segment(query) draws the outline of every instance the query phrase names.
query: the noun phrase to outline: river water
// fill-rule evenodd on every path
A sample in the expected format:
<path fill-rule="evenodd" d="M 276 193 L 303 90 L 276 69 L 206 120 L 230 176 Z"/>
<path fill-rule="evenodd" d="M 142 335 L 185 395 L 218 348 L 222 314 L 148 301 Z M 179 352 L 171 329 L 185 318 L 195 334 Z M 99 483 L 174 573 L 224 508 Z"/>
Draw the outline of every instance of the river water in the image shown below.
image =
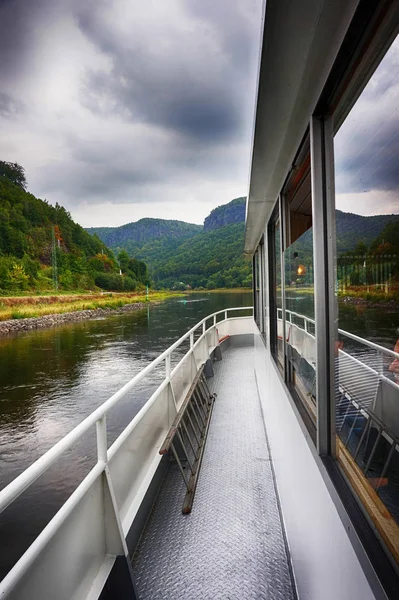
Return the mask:
<path fill-rule="evenodd" d="M 121 314 L 106 318 L 65 325 L 52 329 L 27 332 L 0 339 L 0 489 L 6 485 L 157 356 L 206 315 L 228 307 L 252 305 L 251 292 L 205 294 L 172 299 L 136 312 Z M 11 506 L 0 515 L 0 580 L 51 518 L 95 462 L 95 430 L 66 454 L 64 458 L 58 461 Z M 164 373 L 162 366 L 111 411 L 107 419 L 109 446 L 146 401 Z"/>

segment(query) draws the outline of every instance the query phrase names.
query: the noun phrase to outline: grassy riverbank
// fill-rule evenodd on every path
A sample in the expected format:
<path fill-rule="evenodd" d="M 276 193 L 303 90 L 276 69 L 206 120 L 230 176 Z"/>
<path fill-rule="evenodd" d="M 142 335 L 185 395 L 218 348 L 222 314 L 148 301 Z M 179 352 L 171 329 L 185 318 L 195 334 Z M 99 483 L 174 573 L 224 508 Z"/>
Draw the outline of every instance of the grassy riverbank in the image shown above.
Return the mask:
<path fill-rule="evenodd" d="M 93 310 L 106 308 L 116 310 L 126 305 L 147 302 L 160 302 L 168 298 L 183 296 L 183 293 L 171 292 L 149 292 L 148 300 L 144 291 L 140 293 L 74 294 L 69 294 L 34 296 L 20 296 L 0 297 L 0 321 L 15 319 L 35 318 L 53 314 L 58 314 L 74 312 L 85 310 Z"/>

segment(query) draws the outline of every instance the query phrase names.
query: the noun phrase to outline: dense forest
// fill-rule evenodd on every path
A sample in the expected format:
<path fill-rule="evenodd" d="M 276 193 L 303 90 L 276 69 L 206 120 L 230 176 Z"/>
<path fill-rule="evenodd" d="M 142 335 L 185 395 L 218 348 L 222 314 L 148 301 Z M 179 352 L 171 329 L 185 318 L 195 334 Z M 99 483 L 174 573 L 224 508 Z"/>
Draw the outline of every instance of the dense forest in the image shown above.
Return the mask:
<path fill-rule="evenodd" d="M 86 231 L 99 235 L 117 253 L 123 249 L 144 261 L 148 264 L 154 287 L 171 289 L 202 288 L 212 289 L 220 288 L 250 287 L 252 282 L 251 260 L 243 255 L 245 208 L 245 198 L 238 198 L 213 210 L 205 220 L 204 227 L 178 221 L 170 221 L 158 219 L 145 219 L 116 228 L 91 228 Z"/>
<path fill-rule="evenodd" d="M 120 290 L 131 291 L 149 282 L 146 263 L 129 256 L 122 251 L 117 260 L 112 251 L 95 235 L 91 236 L 79 225 L 72 220 L 68 212 L 60 205 L 53 206 L 26 191 L 27 184 L 23 168 L 19 164 L 0 161 L 0 293 L 9 293 L 28 290 L 42 292 L 56 289 L 67 290 L 79 289 L 84 290 L 99 288 L 107 290 Z"/>

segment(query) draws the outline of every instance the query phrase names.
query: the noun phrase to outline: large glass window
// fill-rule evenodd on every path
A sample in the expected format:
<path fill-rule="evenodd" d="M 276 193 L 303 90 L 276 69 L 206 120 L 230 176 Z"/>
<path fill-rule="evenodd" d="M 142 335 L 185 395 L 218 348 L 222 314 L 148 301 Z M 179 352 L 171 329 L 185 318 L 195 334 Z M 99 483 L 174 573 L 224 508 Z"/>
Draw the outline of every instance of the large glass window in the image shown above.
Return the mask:
<path fill-rule="evenodd" d="M 312 215 L 312 207 L 309 144 L 306 142 L 300 152 L 295 166 L 283 192 L 283 199 L 285 210 L 285 237 L 286 241 L 284 251 L 284 293 L 283 304 L 285 308 L 285 326 L 284 330 L 287 372 L 286 378 L 293 392 L 294 397 L 311 432 L 315 433 L 317 407 L 316 396 L 316 351 L 314 295 Z"/>
<path fill-rule="evenodd" d="M 270 324 L 270 334 L 271 352 L 282 374 L 284 370 L 283 320 L 282 299 L 281 254 L 281 220 L 279 206 L 278 202 L 269 224 L 268 229 L 269 253 L 268 251 L 269 260 Z"/>
<path fill-rule="evenodd" d="M 399 561 L 399 216 L 399 126 L 397 69 L 399 62 L 399 42 L 398 38 L 387 53 L 336 135 L 334 139 L 336 191 L 337 272 L 338 328 L 336 347 L 336 404 L 337 458 L 365 511 L 376 527 L 395 559 Z"/>

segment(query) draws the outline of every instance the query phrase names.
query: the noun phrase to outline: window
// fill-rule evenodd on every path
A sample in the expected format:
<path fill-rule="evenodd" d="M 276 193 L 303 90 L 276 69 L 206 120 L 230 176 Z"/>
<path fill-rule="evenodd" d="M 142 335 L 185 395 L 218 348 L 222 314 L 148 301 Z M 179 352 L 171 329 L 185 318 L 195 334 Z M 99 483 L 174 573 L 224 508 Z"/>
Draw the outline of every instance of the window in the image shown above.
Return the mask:
<path fill-rule="evenodd" d="M 285 342 L 287 369 L 286 378 L 311 433 L 315 432 L 317 406 L 316 399 L 316 351 L 314 297 L 312 214 L 309 141 L 307 139 L 298 155 L 290 176 L 283 191 L 283 202 L 286 218 L 285 222 L 286 242 L 284 250 L 284 274 Z"/>
<path fill-rule="evenodd" d="M 270 336 L 271 352 L 281 372 L 284 373 L 284 356 L 283 333 L 282 293 L 281 268 L 281 223 L 279 202 L 276 207 L 268 227 L 269 255 L 270 305 Z"/>
<path fill-rule="evenodd" d="M 399 39 L 395 40 L 336 135 L 334 140 L 336 195 L 336 289 L 338 304 L 338 333 L 336 347 L 336 412 L 337 458 L 365 511 L 394 557 L 399 563 L 399 284 L 399 171 L 397 162 L 399 154 L 399 128 L 397 67 L 399 63 Z"/>

